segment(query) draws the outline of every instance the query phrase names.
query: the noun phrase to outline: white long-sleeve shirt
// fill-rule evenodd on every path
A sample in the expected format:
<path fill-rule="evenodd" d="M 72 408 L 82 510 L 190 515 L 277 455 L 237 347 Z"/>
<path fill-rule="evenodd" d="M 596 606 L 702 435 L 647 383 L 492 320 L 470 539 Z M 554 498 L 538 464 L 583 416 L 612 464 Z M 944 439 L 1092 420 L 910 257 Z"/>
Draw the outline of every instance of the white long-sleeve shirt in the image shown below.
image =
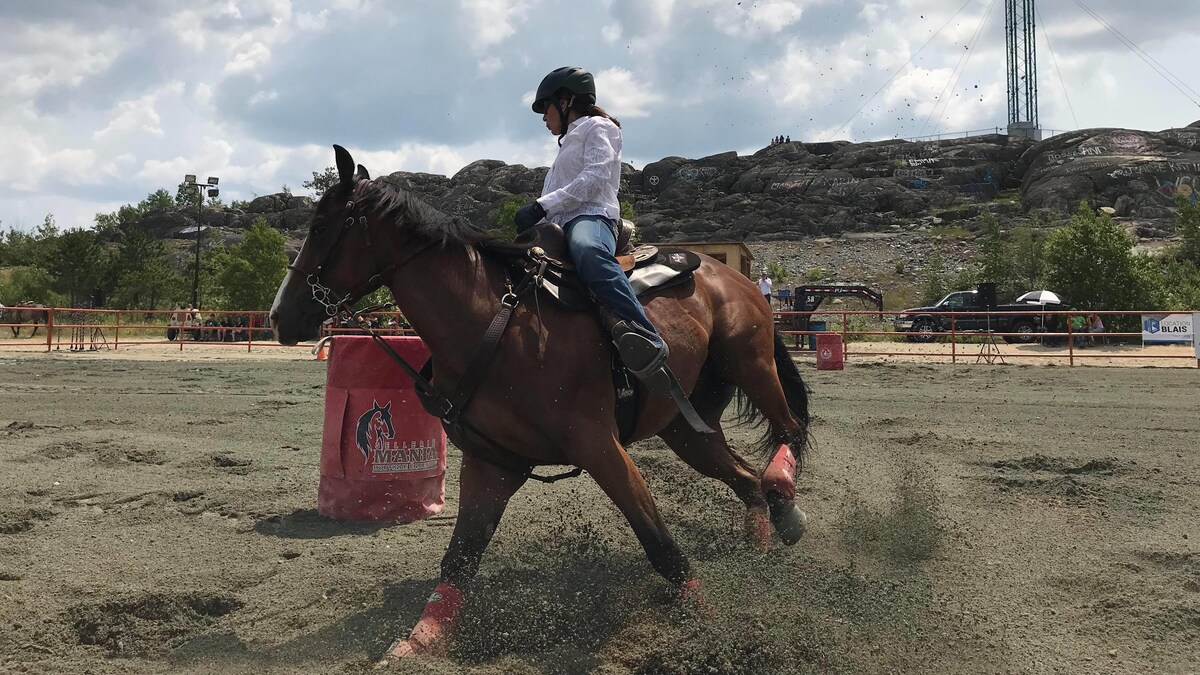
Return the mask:
<path fill-rule="evenodd" d="M 563 225 L 580 215 L 599 215 L 615 220 L 619 219 L 620 207 L 617 195 L 620 181 L 622 139 L 620 129 L 610 120 L 601 116 L 581 117 L 570 125 L 558 154 L 545 179 L 541 197 L 537 200 L 547 213 L 545 220 Z"/>

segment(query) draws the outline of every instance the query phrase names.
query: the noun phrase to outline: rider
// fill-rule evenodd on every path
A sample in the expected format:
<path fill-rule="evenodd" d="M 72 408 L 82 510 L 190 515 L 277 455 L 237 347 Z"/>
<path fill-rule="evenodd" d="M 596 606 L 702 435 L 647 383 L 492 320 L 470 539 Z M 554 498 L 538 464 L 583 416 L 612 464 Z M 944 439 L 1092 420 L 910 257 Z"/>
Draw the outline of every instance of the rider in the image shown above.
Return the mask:
<path fill-rule="evenodd" d="M 596 104 L 596 90 L 592 74 L 580 67 L 562 67 L 547 74 L 539 86 L 531 109 L 542 116 L 549 132 L 558 136 L 559 152 L 545 179 L 541 197 L 514 213 L 518 233 L 543 221 L 559 222 L 566 235 L 568 253 L 581 279 L 585 282 L 600 305 L 602 320 L 609 329 L 622 360 L 632 373 L 644 381 L 661 371 L 670 350 L 648 317 L 616 259 L 616 224 L 621 210 L 617 197 L 621 173 L 622 141 L 619 122 Z"/>

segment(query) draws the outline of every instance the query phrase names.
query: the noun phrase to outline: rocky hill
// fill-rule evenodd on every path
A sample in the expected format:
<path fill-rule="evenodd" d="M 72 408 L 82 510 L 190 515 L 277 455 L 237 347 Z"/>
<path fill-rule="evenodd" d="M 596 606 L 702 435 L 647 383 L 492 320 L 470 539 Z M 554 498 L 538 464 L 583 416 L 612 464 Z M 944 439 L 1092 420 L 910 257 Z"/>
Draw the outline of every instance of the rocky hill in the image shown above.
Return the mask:
<path fill-rule="evenodd" d="M 855 144 L 791 142 L 768 147 L 745 157 L 732 152 L 696 159 L 668 157 L 636 170 L 628 165 L 623 172 L 621 198 L 632 201 L 644 241 L 725 240 L 761 242 L 844 237 L 849 234 L 915 232 L 952 222 L 970 228 L 980 214 L 990 211 L 1006 223 L 1036 213 L 1050 222 L 1064 219 L 1083 200 L 1108 209 L 1142 238 L 1163 238 L 1173 234 L 1172 205 L 1177 194 L 1196 200 L 1200 174 L 1200 121 L 1188 127 L 1155 132 L 1120 129 L 1088 129 L 1037 142 L 1000 135 L 922 142 L 897 140 Z M 450 176 L 396 171 L 386 178 L 441 209 L 490 228 L 502 203 L 513 196 L 532 200 L 539 192 L 546 169 L 479 159 Z M 298 247 L 312 202 L 308 197 L 279 194 L 257 197 L 243 209 L 208 209 L 202 219 L 218 240 L 233 241 L 258 216 L 288 234 L 293 250 Z M 187 212 L 154 212 L 145 218 L 141 227 L 159 237 L 190 239 L 195 216 Z"/>

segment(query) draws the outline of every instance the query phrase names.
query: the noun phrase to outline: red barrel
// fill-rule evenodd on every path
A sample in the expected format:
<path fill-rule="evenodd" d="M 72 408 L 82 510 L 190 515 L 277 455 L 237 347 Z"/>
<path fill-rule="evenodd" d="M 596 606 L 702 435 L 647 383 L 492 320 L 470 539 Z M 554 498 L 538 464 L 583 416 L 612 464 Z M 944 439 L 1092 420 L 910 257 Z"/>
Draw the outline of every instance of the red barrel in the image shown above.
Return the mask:
<path fill-rule="evenodd" d="M 816 341 L 817 370 L 842 370 L 844 366 L 844 361 L 842 343 L 842 337 L 839 333 L 829 332 L 816 333 L 817 343 Z"/>
<path fill-rule="evenodd" d="M 318 513 L 334 519 L 361 521 L 405 521 L 421 519 L 441 512 L 444 505 L 444 483 L 446 460 L 446 436 L 439 420 L 425 412 L 417 399 L 412 380 L 369 336 L 341 336 L 334 338 L 328 365 L 318 504 Z M 413 367 L 419 369 L 430 354 L 423 341 L 416 337 L 386 337 L 388 344 Z"/>

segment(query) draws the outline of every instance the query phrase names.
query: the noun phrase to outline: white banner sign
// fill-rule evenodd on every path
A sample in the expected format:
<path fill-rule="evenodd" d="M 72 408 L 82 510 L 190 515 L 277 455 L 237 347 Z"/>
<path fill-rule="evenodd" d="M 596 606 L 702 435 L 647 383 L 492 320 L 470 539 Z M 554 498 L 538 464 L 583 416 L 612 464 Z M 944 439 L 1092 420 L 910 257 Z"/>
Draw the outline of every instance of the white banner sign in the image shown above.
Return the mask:
<path fill-rule="evenodd" d="M 1200 366 L 1200 331 L 1193 330 L 1193 342 L 1197 360 Z M 1200 312 L 1195 312 L 1193 319 L 1193 326 L 1200 325 Z"/>
<path fill-rule="evenodd" d="M 1194 328 L 1193 313 L 1176 313 L 1174 314 L 1142 314 L 1142 338 L 1144 342 L 1163 342 L 1182 343 L 1194 342 Z"/>

